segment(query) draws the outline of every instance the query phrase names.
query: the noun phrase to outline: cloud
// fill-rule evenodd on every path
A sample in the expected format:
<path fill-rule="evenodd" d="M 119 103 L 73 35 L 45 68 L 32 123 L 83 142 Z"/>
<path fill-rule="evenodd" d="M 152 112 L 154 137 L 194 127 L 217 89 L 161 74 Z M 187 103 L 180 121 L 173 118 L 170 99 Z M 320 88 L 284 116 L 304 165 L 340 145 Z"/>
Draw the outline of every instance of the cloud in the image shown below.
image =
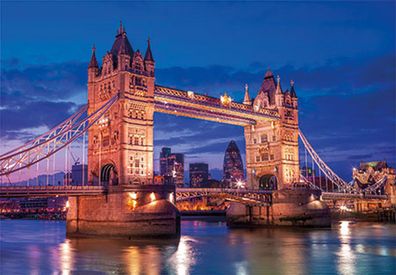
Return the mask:
<path fill-rule="evenodd" d="M 86 64 L 75 62 L 69 62 L 56 64 L 38 65 L 26 65 L 17 59 L 2 61 L 1 78 L 0 91 L 1 89 L 0 114 L 0 137 L 7 140 L 16 139 L 22 142 L 34 137 L 23 129 L 37 129 L 50 128 L 64 120 L 72 114 L 81 103 L 86 101 Z"/>

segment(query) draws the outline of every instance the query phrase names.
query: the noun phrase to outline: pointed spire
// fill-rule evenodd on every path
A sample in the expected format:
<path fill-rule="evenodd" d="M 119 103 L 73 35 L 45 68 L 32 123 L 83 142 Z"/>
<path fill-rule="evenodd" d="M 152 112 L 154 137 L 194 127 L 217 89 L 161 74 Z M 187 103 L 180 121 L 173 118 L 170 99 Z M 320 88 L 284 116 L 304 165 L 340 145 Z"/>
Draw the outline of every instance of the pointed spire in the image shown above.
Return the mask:
<path fill-rule="evenodd" d="M 290 87 L 291 96 L 295 98 L 297 98 L 297 97 L 294 86 L 294 80 L 291 80 L 290 83 L 291 89 Z"/>
<path fill-rule="evenodd" d="M 270 78 L 274 77 L 273 76 L 273 73 L 270 68 L 271 67 L 268 67 L 264 77 L 265 79 Z"/>
<path fill-rule="evenodd" d="M 95 45 L 93 45 L 92 49 L 92 53 L 90 62 L 88 68 L 98 68 L 98 64 L 95 53 L 96 51 Z"/>
<path fill-rule="evenodd" d="M 244 97 L 243 104 L 250 105 L 251 105 L 251 100 L 249 94 L 248 88 L 248 84 L 245 84 L 245 92 Z"/>
<path fill-rule="evenodd" d="M 151 49 L 150 42 L 150 38 L 148 38 L 147 43 L 147 47 L 144 59 L 145 61 L 149 61 L 154 62 L 154 61 Z"/>
<path fill-rule="evenodd" d="M 125 29 L 124 28 L 121 19 L 120 21 L 120 26 L 118 30 L 117 35 L 121 35 L 121 34 L 125 33 Z"/>
<path fill-rule="evenodd" d="M 282 94 L 282 91 L 280 83 L 280 77 L 278 74 L 277 79 L 277 84 L 275 94 Z"/>

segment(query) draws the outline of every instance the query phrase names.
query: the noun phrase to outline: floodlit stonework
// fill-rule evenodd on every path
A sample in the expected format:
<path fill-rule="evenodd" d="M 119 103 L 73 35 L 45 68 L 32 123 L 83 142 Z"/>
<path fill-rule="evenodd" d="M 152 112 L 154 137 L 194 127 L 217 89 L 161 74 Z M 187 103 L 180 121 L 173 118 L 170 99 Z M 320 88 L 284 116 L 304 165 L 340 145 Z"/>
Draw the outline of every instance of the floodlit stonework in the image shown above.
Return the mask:
<path fill-rule="evenodd" d="M 139 50 L 134 51 L 127 37 L 122 24 L 119 29 L 112 47 L 110 51 L 106 53 L 102 60 L 102 67 L 99 68 L 94 48 L 88 70 L 88 94 L 89 114 L 101 107 L 107 100 L 119 92 L 119 100 L 100 121 L 89 129 L 88 156 L 88 180 L 91 184 L 118 185 L 140 185 L 151 184 L 153 180 L 153 124 L 154 102 L 154 62 L 149 41 L 144 59 Z"/>
<path fill-rule="evenodd" d="M 91 184 L 118 185 L 144 185 L 153 183 L 153 112 L 160 112 L 215 121 L 243 126 L 245 130 L 246 150 L 247 187 L 258 189 L 278 189 L 285 185 L 299 181 L 298 138 L 298 102 L 293 81 L 289 90 L 282 91 L 279 76 L 277 81 L 270 70 L 266 73 L 261 87 L 253 102 L 250 98 L 247 85 L 243 103 L 234 103 L 226 93 L 220 99 L 155 85 L 154 71 L 155 65 L 149 42 L 144 58 L 138 50 L 134 51 L 121 24 L 111 50 L 102 58 L 102 67 L 98 65 L 94 48 L 88 70 L 88 91 L 89 113 L 94 112 L 113 96 L 118 93 L 120 98 L 114 107 L 97 123 L 89 129 L 88 164 L 88 179 Z"/>
<path fill-rule="evenodd" d="M 149 41 L 144 56 L 138 50 L 134 50 L 127 37 L 125 30 L 121 23 L 112 47 L 104 56 L 100 67 L 94 47 L 88 68 L 88 114 L 97 113 L 106 102 L 111 102 L 116 95 L 118 99 L 104 115 L 88 129 L 88 181 L 90 185 L 99 185 L 107 187 L 108 193 L 102 196 L 93 197 L 83 196 L 71 201 L 70 212 L 68 216 L 68 235 L 85 234 L 123 236 L 176 235 L 179 222 L 179 214 L 174 205 L 175 188 L 160 182 L 154 182 L 153 159 L 153 113 L 158 112 L 189 117 L 236 125 L 244 127 L 246 143 L 247 187 L 257 189 L 278 189 L 299 180 L 298 141 L 298 109 L 297 98 L 293 83 L 289 91 L 281 91 L 279 76 L 277 83 L 271 71 L 267 71 L 262 85 L 255 99 L 251 101 L 247 85 L 243 103 L 236 103 L 226 92 L 219 99 L 190 91 L 184 91 L 155 84 L 155 64 Z M 145 197 L 150 200 L 127 199 L 130 193 L 137 198 Z"/>
<path fill-rule="evenodd" d="M 259 120 L 256 125 L 251 125 L 245 126 L 246 156 L 247 181 L 250 188 L 279 189 L 294 182 L 299 182 L 299 166 L 298 143 L 298 101 L 294 87 L 294 83 L 292 80 L 290 89 L 283 92 L 280 83 L 280 79 L 278 75 L 277 83 L 271 70 L 266 72 L 262 85 L 253 103 L 253 109 L 256 111 L 265 108 L 276 110 L 280 114 L 280 119 L 271 121 L 265 120 Z M 246 90 L 244 103 L 250 104 L 250 100 L 247 88 Z"/>

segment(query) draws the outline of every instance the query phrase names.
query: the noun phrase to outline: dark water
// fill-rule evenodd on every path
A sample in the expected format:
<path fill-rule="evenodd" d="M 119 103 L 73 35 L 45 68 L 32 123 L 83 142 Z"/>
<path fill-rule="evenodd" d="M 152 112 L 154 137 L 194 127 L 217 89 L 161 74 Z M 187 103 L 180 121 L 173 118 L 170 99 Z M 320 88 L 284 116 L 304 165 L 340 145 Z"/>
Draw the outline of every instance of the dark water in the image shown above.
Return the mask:
<path fill-rule="evenodd" d="M 1 237 L 0 242 L 1 274 L 154 274 L 346 274 L 396 274 L 396 226 L 379 224 L 353 224 L 345 222 L 336 225 L 330 230 L 296 230 L 274 229 L 244 230 L 246 229 L 228 230 L 223 222 L 182 221 L 182 235 L 179 241 L 158 240 L 134 242 L 121 240 L 85 239 L 65 239 L 65 222 L 22 220 L 2 220 L 0 224 Z"/>

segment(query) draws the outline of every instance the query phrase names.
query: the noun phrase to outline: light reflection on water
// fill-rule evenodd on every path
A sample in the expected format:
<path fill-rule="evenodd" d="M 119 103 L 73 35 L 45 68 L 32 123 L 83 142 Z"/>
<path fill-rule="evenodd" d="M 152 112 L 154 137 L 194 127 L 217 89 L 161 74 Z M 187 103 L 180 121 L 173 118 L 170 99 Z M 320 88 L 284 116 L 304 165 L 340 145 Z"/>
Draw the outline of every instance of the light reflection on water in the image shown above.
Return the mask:
<path fill-rule="evenodd" d="M 345 222 L 335 224 L 332 230 L 314 230 L 266 229 L 251 230 L 247 229 L 229 230 L 223 222 L 182 221 L 182 235 L 180 239 L 135 241 L 98 239 L 65 239 L 65 222 L 32 221 L 22 220 L 2 220 L 0 224 L 0 274 L 72 274 L 76 272 L 84 273 L 91 272 L 103 274 L 229 274 L 348 274 L 396 274 L 396 225 L 360 224 Z"/>
<path fill-rule="evenodd" d="M 350 221 L 341 221 L 339 228 L 339 236 L 341 244 L 338 254 L 338 263 L 337 265 L 339 274 L 347 275 L 351 275 L 356 274 L 355 264 L 356 258 L 355 254 L 350 243 L 351 235 Z"/>

